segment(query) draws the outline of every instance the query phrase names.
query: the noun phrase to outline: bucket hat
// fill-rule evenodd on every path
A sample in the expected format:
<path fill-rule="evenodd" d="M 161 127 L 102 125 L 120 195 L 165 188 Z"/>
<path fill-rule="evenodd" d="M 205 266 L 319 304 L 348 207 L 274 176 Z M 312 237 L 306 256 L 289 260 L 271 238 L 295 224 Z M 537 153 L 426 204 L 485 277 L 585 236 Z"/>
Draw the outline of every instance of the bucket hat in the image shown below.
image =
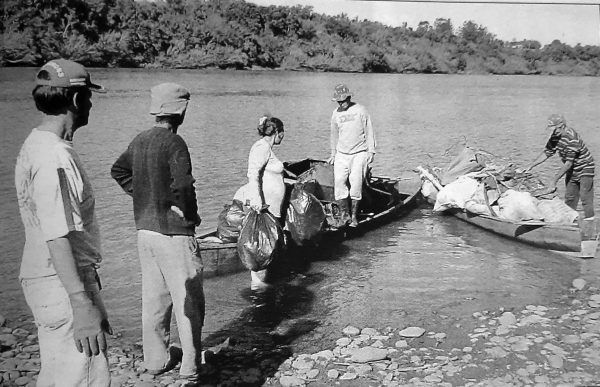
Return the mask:
<path fill-rule="evenodd" d="M 547 126 L 550 127 L 561 126 L 565 126 L 566 124 L 566 120 L 563 115 L 557 114 L 553 114 L 548 117 L 548 122 Z"/>
<path fill-rule="evenodd" d="M 348 88 L 345 84 L 339 84 L 335 86 L 332 100 L 335 101 L 339 102 L 343 101 L 347 98 L 353 96 L 353 94 Z"/>
<path fill-rule="evenodd" d="M 36 84 L 63 88 L 78 87 L 84 86 L 93 91 L 102 93 L 106 92 L 103 86 L 91 82 L 90 75 L 84 66 L 76 62 L 64 59 L 56 59 L 48 62 L 39 69 L 36 78 Z"/>
<path fill-rule="evenodd" d="M 182 115 L 186 110 L 190 97 L 190 93 L 187 89 L 180 85 L 175 83 L 163 83 L 153 87 L 151 90 L 151 101 L 150 114 L 157 116 Z"/>

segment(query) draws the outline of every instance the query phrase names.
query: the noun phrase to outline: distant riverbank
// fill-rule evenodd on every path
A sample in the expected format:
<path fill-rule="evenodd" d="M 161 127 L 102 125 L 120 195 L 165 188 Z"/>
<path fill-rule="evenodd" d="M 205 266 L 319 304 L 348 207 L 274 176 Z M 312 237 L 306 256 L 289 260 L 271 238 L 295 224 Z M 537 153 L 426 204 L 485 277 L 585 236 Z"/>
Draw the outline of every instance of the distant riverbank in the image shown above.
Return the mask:
<path fill-rule="evenodd" d="M 260 6 L 240 0 L 176 1 L 144 1 L 124 0 L 117 2 L 88 2 L 84 0 L 61 0 L 36 4 L 15 0 L 4 0 L 3 21 L 0 31 L 3 45 L 0 49 L 0 65 L 39 66 L 50 59 L 63 56 L 91 67 L 182 69 L 249 69 L 260 68 L 341 72 L 412 74 L 442 74 L 555 75 L 600 76 L 600 46 L 570 46 L 557 39 L 546 45 L 533 40 L 507 42 L 498 39 L 483 26 L 471 21 L 456 27 L 449 18 L 437 18 L 434 23 L 421 22 L 417 28 L 388 26 L 366 20 L 350 19 L 345 15 L 331 16 L 315 13 L 311 7 Z"/>

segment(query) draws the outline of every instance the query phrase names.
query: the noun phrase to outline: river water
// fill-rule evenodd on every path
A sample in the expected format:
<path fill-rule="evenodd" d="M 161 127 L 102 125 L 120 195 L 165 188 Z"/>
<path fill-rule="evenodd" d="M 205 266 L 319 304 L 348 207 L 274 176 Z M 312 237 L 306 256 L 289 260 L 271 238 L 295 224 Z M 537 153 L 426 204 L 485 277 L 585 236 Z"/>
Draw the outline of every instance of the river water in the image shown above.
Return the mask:
<path fill-rule="evenodd" d="M 149 89 L 158 82 L 173 81 L 190 88 L 192 96 L 186 119 L 179 131 L 190 147 L 204 231 L 215 228 L 217 214 L 244 182 L 248 151 L 257 137 L 255 129 L 259 117 L 267 111 L 285 121 L 286 135 L 282 145 L 274 150 L 280 159 L 323 158 L 329 154 L 329 119 L 335 104 L 330 100 L 334 84 L 345 82 L 355 94 L 355 100 L 366 105 L 371 114 L 379 145 L 374 165 L 375 175 L 398 176 L 421 164 L 440 165 L 449 160 L 446 149 L 463 141 L 524 165 L 536 156 L 546 142 L 545 119 L 552 112 L 562 112 L 583 137 L 596 160 L 600 160 L 600 128 L 597 109 L 600 104 L 600 78 L 518 76 L 399 75 L 280 72 L 106 70 L 93 69 L 92 78 L 111 90 L 105 95 L 94 94 L 89 126 L 78 130 L 74 143 L 93 182 L 97 198 L 97 210 L 103 241 L 104 259 L 101 274 L 105 288 L 105 299 L 113 327 L 126 341 L 137 341 L 141 338 L 140 315 L 141 280 L 135 242 L 135 231 L 130 200 L 110 178 L 110 166 L 136 134 L 150 127 Z M 452 218 L 434 215 L 425 205 L 403 218 L 356 238 L 303 258 L 309 263 L 295 269 L 295 274 L 262 299 L 249 291 L 249 274 L 243 273 L 205 280 L 207 311 L 205 334 L 208 340 L 250 327 L 258 334 L 273 330 L 285 333 L 297 347 L 311 346 L 314 339 L 329 340 L 345 325 L 384 327 L 418 323 L 424 326 L 434 314 L 459 318 L 481 309 L 514 308 L 532 303 L 548 303 L 569 286 L 574 278 L 600 275 L 600 260 L 575 260 L 503 239 Z M 29 316 L 17 278 L 23 237 L 14 190 L 14 161 L 21 143 L 40 119 L 31 98 L 35 68 L 4 68 L 0 70 L 1 131 L 0 156 L 1 195 L 0 210 L 0 313 L 12 319 Z M 551 160 L 538 169 L 546 179 L 560 166 L 558 160 Z"/>

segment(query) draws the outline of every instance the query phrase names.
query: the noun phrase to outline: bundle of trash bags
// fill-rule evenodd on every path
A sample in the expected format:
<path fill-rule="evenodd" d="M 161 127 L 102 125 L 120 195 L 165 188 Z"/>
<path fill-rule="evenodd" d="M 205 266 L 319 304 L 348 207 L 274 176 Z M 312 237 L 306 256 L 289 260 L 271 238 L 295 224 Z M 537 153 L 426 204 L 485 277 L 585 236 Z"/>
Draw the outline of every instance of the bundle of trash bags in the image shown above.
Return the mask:
<path fill-rule="evenodd" d="M 442 211 L 452 208 L 460 208 L 476 214 L 495 216 L 505 219 L 516 221 L 525 221 L 532 220 L 550 223 L 572 224 L 578 218 L 578 213 L 569 207 L 557 197 L 550 199 L 538 199 L 530 193 L 545 187 L 540 180 L 528 173 L 519 172 L 512 164 L 504 165 L 495 163 L 490 154 L 466 147 L 441 174 L 443 185 L 437 193 L 434 207 L 434 211 Z"/>
<path fill-rule="evenodd" d="M 237 243 L 237 250 L 241 261 L 245 267 L 253 271 L 257 271 L 265 269 L 278 255 L 282 250 L 284 241 L 283 230 L 278 221 L 272 214 L 267 211 L 257 211 L 251 208 L 245 218 L 244 218 Z"/>
<path fill-rule="evenodd" d="M 325 209 L 318 199 L 311 193 L 305 189 L 304 184 L 296 183 L 292 190 L 289 201 L 289 205 L 286 216 L 286 228 L 290 233 L 290 235 L 296 244 L 302 245 L 309 241 L 313 241 L 321 233 L 326 217 Z"/>
<path fill-rule="evenodd" d="M 439 212 L 454 208 L 464 209 L 472 213 L 491 216 L 497 216 L 501 218 L 516 221 L 538 220 L 549 223 L 572 224 L 578 217 L 578 212 L 568 207 L 558 196 L 551 199 L 539 199 L 533 196 L 528 192 L 509 189 L 500 194 L 498 190 L 489 188 L 484 183 L 468 176 L 462 176 L 453 182 L 445 186 L 438 192 L 434 210 Z"/>
<path fill-rule="evenodd" d="M 224 206 L 224 210 L 218 215 L 217 232 L 217 237 L 222 241 L 228 243 L 234 243 L 238 240 L 243 221 L 246 215 L 243 204 L 241 201 L 234 199 L 232 203 Z"/>

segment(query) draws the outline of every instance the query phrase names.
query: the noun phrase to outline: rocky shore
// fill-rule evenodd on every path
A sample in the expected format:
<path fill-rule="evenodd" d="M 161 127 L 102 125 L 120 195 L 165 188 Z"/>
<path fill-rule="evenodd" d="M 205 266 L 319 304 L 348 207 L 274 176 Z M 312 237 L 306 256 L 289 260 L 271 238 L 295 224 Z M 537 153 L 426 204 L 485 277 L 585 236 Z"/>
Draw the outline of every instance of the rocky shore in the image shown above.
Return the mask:
<path fill-rule="evenodd" d="M 317 341 L 312 346 L 314 353 L 293 354 L 286 343 L 274 346 L 267 357 L 250 343 L 228 342 L 213 348 L 214 353 L 204 368 L 200 385 L 247 386 L 261 385 L 274 386 L 536 386 L 600 386 L 600 288 L 576 278 L 570 291 L 549 305 L 528 305 L 520 311 L 502 309 L 481 311 L 465 317 L 440 316 L 429 326 L 373 327 L 345 327 L 333 347 L 323 349 Z M 34 386 L 40 365 L 37 338 L 30 322 L 11 322 L 0 315 L 0 386 Z M 141 365 L 141 347 L 139 343 L 117 346 L 117 340 L 112 338 L 109 354 L 114 386 L 181 386 L 176 370 L 157 376 L 144 374 Z"/>

